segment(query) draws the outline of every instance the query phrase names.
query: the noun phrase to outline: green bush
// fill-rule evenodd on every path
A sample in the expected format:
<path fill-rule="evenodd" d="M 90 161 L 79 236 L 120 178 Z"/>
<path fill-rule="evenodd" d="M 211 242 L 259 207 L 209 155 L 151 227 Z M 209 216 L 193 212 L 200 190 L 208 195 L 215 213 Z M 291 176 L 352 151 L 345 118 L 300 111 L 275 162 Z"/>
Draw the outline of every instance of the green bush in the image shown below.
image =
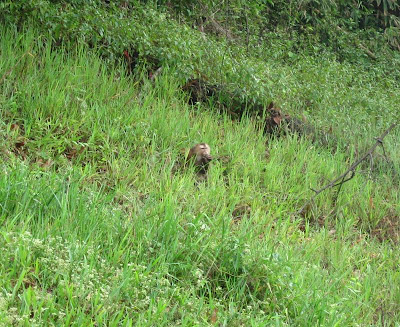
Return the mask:
<path fill-rule="evenodd" d="M 190 25 L 190 20 L 204 13 L 208 15 L 217 3 L 211 2 L 194 5 L 183 1 L 175 3 L 174 12 L 164 3 L 144 3 L 140 1 L 115 1 L 108 3 L 100 0 L 82 1 L 2 1 L 0 18 L 4 26 L 13 26 L 21 30 L 31 25 L 47 38 L 53 40 L 53 46 L 61 45 L 66 48 L 73 48 L 78 42 L 101 56 L 105 63 L 113 64 L 125 60 L 124 51 L 128 52 L 138 71 L 144 66 L 151 71 L 160 66 L 173 68 L 174 77 L 182 84 L 192 77 L 199 77 L 212 84 L 223 85 L 227 92 L 219 99 L 233 111 L 241 112 L 243 104 L 257 104 L 256 108 L 267 105 L 273 100 L 284 107 L 285 111 L 298 116 L 303 115 L 323 129 L 332 130 L 342 139 L 344 134 L 354 145 L 354 139 L 365 140 L 389 122 L 381 119 L 373 120 L 359 128 L 360 121 L 366 122 L 371 112 L 377 112 L 378 108 L 384 106 L 387 118 L 395 116 L 396 99 L 386 97 L 383 90 L 390 88 L 397 95 L 396 80 L 400 80 L 400 55 L 388 49 L 375 29 L 358 29 L 357 16 L 347 22 L 345 15 L 342 28 L 340 21 L 333 19 L 345 8 L 323 2 L 321 6 L 323 13 L 304 19 L 305 14 L 313 15 L 317 3 L 311 2 L 304 3 L 306 11 L 302 11 L 283 29 L 283 23 L 288 16 L 286 10 L 295 12 L 295 2 L 285 7 L 283 2 L 265 3 L 235 1 L 222 5 L 216 17 L 232 30 L 233 35 L 240 35 L 233 40 L 221 36 L 205 35 Z M 272 9 L 282 21 L 256 39 L 258 31 L 264 31 Z M 245 40 L 247 31 L 240 27 L 239 20 L 248 25 L 250 32 L 249 47 L 243 46 L 240 40 Z M 332 129 L 332 121 L 341 121 Z M 184 17 L 180 14 L 185 7 L 187 12 Z M 351 119 L 357 114 L 361 120 Z M 367 44 L 359 40 L 372 40 Z M 247 15 L 247 19 L 243 20 L 243 13 Z"/>

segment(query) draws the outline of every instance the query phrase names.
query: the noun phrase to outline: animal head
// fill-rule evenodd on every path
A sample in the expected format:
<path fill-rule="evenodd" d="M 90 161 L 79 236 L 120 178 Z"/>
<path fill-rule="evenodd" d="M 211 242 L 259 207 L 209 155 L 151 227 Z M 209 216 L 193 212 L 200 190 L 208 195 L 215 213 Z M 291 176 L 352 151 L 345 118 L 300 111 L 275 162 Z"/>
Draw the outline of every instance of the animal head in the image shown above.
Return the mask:
<path fill-rule="evenodd" d="M 191 157 L 195 157 L 195 165 L 199 165 L 207 163 L 212 160 L 212 158 L 210 152 L 210 146 L 205 143 L 201 143 L 196 145 L 190 150 L 189 155 Z"/>

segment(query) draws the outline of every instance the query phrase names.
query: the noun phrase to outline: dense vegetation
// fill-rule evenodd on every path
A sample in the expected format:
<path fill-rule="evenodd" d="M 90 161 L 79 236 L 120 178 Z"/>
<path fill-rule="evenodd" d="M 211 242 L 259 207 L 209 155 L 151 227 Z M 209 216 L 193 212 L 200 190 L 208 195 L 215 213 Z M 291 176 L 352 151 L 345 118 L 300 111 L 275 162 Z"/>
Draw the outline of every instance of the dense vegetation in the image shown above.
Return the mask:
<path fill-rule="evenodd" d="M 57 325 L 90 326 L 183 326 L 206 325 L 237 326 L 366 326 L 370 325 L 397 326 L 400 321 L 400 292 L 399 255 L 400 228 L 398 128 L 384 139 L 384 146 L 358 168 L 354 178 L 337 190 L 325 190 L 302 215 L 295 213 L 313 194 L 309 187 L 316 189 L 342 173 L 390 124 L 398 120 L 400 104 L 398 34 L 399 5 L 394 0 L 361 1 L 357 7 L 350 1 L 174 1 L 19 1 L 1 1 L 0 7 L 0 326 L 36 326 Z M 272 102 L 312 127 L 313 134 L 265 135 L 262 118 L 255 116 L 255 109 Z M 229 160 L 213 160 L 206 181 L 198 181 L 193 166 L 175 171 L 182 149 L 199 142 L 209 143 L 213 154 Z M 200 79 L 223 91 L 191 106 L 183 87 L 192 78 Z M 317 142 L 314 134 L 328 136 L 326 142 Z"/>

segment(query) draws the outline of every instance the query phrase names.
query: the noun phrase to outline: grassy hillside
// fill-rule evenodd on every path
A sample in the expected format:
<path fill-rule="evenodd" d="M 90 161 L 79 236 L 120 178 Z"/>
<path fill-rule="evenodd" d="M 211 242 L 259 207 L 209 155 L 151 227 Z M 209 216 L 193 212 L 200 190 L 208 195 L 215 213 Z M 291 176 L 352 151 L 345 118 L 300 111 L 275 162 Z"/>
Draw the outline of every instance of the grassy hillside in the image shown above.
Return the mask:
<path fill-rule="evenodd" d="M 208 325 L 234 326 L 297 325 L 303 326 L 394 325 L 400 320 L 400 276 L 398 272 L 399 208 L 398 190 L 391 175 L 379 165 L 372 179 L 367 166 L 345 185 L 334 206 L 335 191 L 329 190 L 320 195 L 305 217 L 292 215 L 312 194 L 308 187 L 315 188 L 344 171 L 353 158 L 340 143 L 337 150 L 321 147 L 294 135 L 280 138 L 266 137 L 260 130 L 258 123 L 247 117 L 238 122 L 206 105 L 188 106 L 174 68 L 166 67 L 153 83 L 141 75 L 126 76 L 123 65 L 112 68 L 83 46 L 67 52 L 56 48 L 28 29 L 23 35 L 8 31 L 1 34 L 0 53 L 0 251 L 0 324 L 20 326 L 68 325 L 77 326 L 181 326 Z M 394 83 L 387 89 L 388 78 L 377 82 L 374 76 L 343 65 L 330 63 L 326 68 L 301 60 L 291 68 L 271 62 L 264 63 L 278 77 L 272 88 L 287 107 L 295 108 L 296 88 L 313 97 L 320 117 L 325 117 L 348 134 L 356 133 L 356 127 L 365 126 L 361 134 L 364 144 L 374 140 L 368 138 L 388 125 L 399 101 Z M 199 142 L 207 142 L 216 156 L 229 156 L 229 161 L 213 161 L 206 182 L 198 182 L 193 167 L 173 172 L 182 148 Z M 348 125 L 339 113 L 340 104 L 347 103 L 349 109 L 355 98 L 366 101 Z M 389 154 L 397 153 L 395 135 L 385 143 Z M 305 88 L 301 78 L 321 87 Z M 326 97 L 337 102 L 333 106 L 324 105 Z M 382 103 L 378 110 L 363 110 Z"/>

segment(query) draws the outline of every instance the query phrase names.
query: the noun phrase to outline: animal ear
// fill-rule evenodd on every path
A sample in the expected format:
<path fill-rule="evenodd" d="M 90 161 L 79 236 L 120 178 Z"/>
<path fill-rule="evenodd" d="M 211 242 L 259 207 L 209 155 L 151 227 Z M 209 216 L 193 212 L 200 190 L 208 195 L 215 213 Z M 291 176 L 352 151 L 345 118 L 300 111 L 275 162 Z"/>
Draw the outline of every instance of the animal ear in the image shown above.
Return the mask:
<path fill-rule="evenodd" d="M 270 110 L 274 107 L 274 103 L 272 102 L 271 101 L 267 109 Z"/>
<path fill-rule="evenodd" d="M 282 118 L 280 115 L 278 116 L 273 117 L 274 122 L 278 125 L 281 123 Z"/>

